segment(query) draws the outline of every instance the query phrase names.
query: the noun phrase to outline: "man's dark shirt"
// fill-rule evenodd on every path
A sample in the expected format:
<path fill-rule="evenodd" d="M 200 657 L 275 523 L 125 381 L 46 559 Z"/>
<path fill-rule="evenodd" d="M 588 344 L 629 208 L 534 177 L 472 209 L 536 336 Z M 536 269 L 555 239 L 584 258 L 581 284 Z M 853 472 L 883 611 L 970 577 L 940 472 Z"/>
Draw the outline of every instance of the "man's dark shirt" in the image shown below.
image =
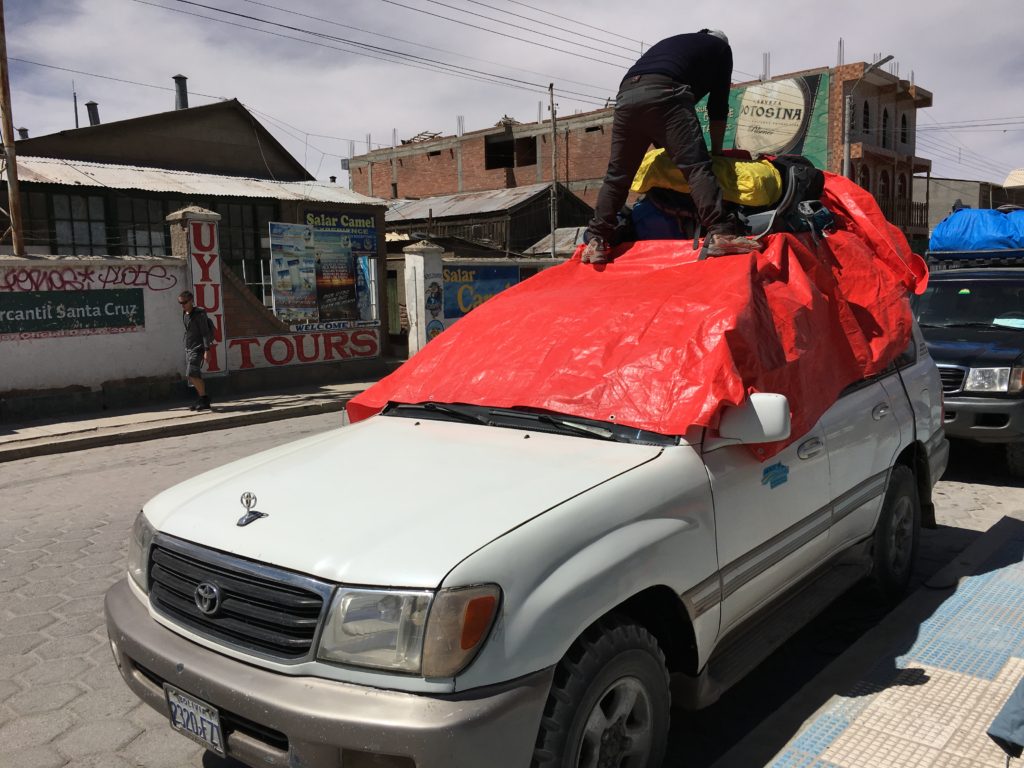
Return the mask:
<path fill-rule="evenodd" d="M 689 85 L 697 102 L 709 93 L 708 112 L 710 120 L 725 120 L 728 115 L 728 98 L 733 65 L 731 47 L 719 38 L 708 33 L 698 32 L 677 35 L 660 41 L 646 51 L 626 74 L 624 80 L 636 75 L 647 74 L 659 74 L 667 76 L 679 83 Z"/>
<path fill-rule="evenodd" d="M 184 345 L 187 350 L 206 350 L 212 346 L 214 339 L 207 320 L 207 313 L 202 308 L 194 306 L 191 313 L 183 313 L 183 323 L 185 327 L 184 336 Z"/>

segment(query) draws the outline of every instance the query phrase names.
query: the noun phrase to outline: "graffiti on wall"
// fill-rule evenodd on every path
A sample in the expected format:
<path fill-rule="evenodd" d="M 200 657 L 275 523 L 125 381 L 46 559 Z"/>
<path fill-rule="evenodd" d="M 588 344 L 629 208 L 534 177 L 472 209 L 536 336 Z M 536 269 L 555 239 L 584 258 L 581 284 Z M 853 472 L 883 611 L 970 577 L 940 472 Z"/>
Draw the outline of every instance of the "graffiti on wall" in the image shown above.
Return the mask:
<path fill-rule="evenodd" d="M 163 265 L 130 264 L 126 265 L 82 266 L 12 267 L 0 268 L 0 292 L 76 291 L 115 288 L 141 288 L 153 291 L 164 291 L 173 289 L 178 283 L 178 278 Z"/>

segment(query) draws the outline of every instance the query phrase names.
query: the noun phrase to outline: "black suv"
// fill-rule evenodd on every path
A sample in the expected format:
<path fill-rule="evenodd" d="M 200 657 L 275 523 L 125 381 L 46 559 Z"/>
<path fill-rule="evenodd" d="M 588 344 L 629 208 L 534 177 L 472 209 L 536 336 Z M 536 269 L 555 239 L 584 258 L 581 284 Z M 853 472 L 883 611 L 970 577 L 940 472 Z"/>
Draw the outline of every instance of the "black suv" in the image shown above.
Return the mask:
<path fill-rule="evenodd" d="M 980 442 L 1005 444 L 1007 462 L 1012 475 L 1024 478 L 1024 268 L 998 268 L 988 267 L 932 271 L 925 294 L 914 298 L 914 312 L 926 340 L 930 353 L 940 370 L 945 402 L 945 430 L 948 437 Z"/>

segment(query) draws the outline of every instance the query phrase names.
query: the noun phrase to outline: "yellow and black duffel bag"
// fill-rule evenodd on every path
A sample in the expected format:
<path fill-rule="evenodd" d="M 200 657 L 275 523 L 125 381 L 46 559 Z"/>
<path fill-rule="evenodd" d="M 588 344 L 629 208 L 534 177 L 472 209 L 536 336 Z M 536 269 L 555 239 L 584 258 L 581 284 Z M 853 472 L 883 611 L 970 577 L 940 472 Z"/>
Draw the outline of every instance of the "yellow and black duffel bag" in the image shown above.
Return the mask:
<path fill-rule="evenodd" d="M 744 206 L 755 207 L 770 206 L 780 199 L 782 191 L 782 178 L 778 169 L 768 160 L 752 161 L 716 156 L 712 160 L 712 169 L 722 188 L 724 199 Z M 647 152 L 635 176 L 631 186 L 633 192 L 644 193 L 655 187 L 670 189 L 688 194 L 690 190 L 683 174 L 667 155 L 664 149 L 653 149 Z"/>

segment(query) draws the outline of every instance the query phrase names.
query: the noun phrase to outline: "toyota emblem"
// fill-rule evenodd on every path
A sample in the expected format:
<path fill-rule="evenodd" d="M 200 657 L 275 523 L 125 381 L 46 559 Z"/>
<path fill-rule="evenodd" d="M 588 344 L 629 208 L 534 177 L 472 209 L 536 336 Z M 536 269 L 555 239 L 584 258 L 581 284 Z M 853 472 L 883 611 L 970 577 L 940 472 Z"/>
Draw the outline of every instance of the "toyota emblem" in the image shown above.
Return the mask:
<path fill-rule="evenodd" d="M 221 602 L 221 595 L 220 588 L 215 584 L 208 582 L 202 582 L 195 588 L 194 595 L 194 602 L 198 609 L 206 616 L 213 616 L 218 612 Z"/>

